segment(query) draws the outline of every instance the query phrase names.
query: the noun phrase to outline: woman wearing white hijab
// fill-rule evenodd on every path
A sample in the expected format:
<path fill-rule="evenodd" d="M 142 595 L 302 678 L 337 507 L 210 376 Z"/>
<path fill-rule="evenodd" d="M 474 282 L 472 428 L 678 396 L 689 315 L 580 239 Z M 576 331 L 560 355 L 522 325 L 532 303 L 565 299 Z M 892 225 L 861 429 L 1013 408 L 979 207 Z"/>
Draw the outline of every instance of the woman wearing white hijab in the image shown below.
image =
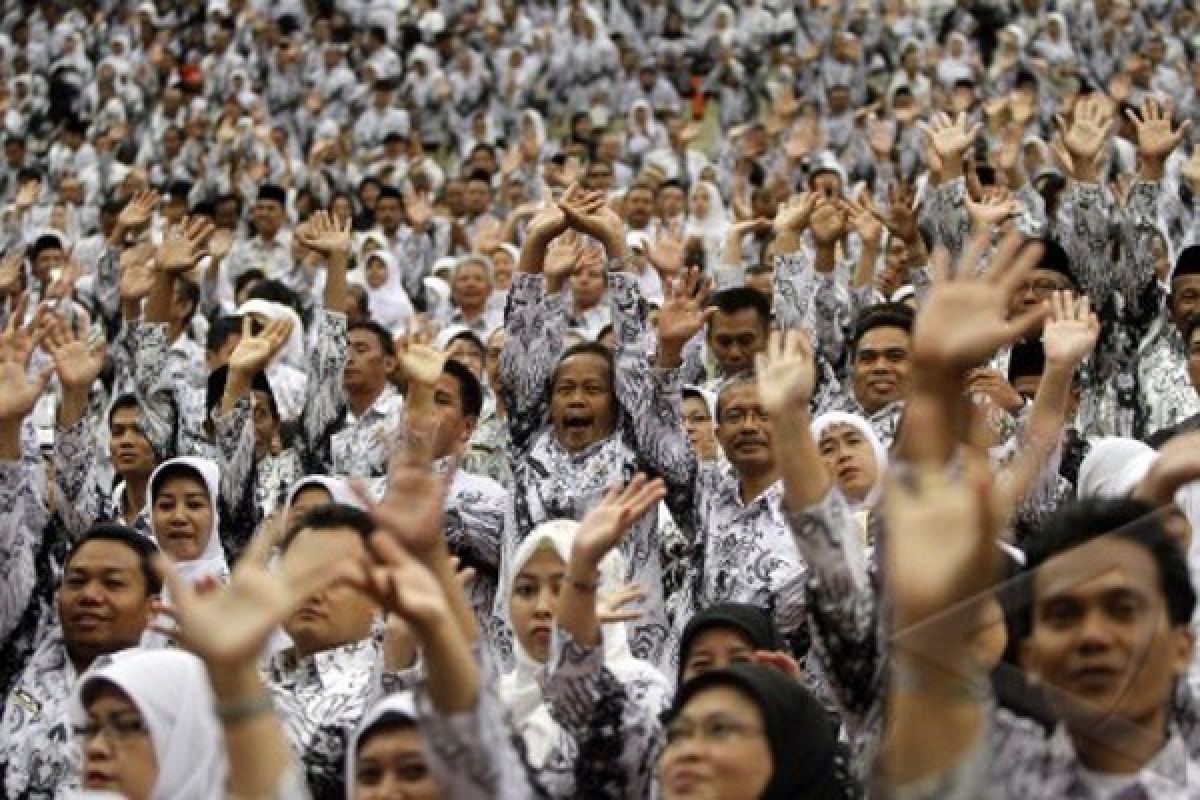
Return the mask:
<path fill-rule="evenodd" d="M 947 36 L 945 49 L 937 66 L 937 78 L 944 89 L 949 90 L 960 80 L 973 79 L 975 71 L 971 61 L 971 55 L 968 40 L 961 33 L 953 32 Z"/>
<path fill-rule="evenodd" d="M 196 457 L 180 457 L 163 462 L 151 475 L 148 494 L 150 529 L 161 550 L 172 559 L 183 578 L 193 583 L 203 578 L 214 577 L 224 581 L 230 574 L 219 533 L 220 515 L 220 470 L 212 460 Z"/>
<path fill-rule="evenodd" d="M 628 154 L 638 164 L 646 154 L 667 146 L 667 135 L 665 130 L 659 125 L 654 116 L 653 110 L 645 100 L 639 100 L 634 103 L 630 109 L 626 122 L 627 142 Z"/>
<path fill-rule="evenodd" d="M 363 275 L 353 277 L 353 281 L 364 287 L 368 298 L 368 311 L 372 319 L 395 335 L 404 333 L 415 312 L 410 299 L 405 289 L 395 256 L 387 250 L 374 250 L 364 257 Z"/>
<path fill-rule="evenodd" d="M 1042 30 L 1034 43 L 1033 48 L 1036 55 L 1043 59 L 1051 66 L 1056 66 L 1073 63 L 1075 59 L 1074 51 L 1069 38 L 1069 30 L 1065 15 L 1055 12 L 1047 15 L 1046 27 Z"/>
<path fill-rule="evenodd" d="M 597 601 L 615 609 L 634 596 L 620 588 L 624 560 L 614 547 L 630 525 L 658 503 L 663 493 L 661 481 L 648 484 L 639 476 L 622 492 L 613 491 L 581 522 L 554 519 L 539 526 L 515 550 L 499 594 L 512 632 L 515 668 L 499 680 L 499 695 L 525 745 L 527 759 L 553 797 L 595 796 L 599 786 L 623 785 L 622 797 L 643 797 L 650 779 L 657 713 L 666 707 L 668 680 L 651 665 L 632 656 L 623 623 L 603 624 L 596 610 Z M 606 719 L 615 710 L 619 717 Z"/>
<path fill-rule="evenodd" d="M 304 328 L 297 314 L 286 305 L 260 299 L 250 299 L 237 308 L 237 315 L 256 317 L 259 323 L 285 319 L 292 323 L 288 341 L 267 367 L 265 373 L 276 402 L 282 422 L 290 424 L 297 421 L 302 413 L 306 397 L 308 356 L 306 350 Z"/>
<path fill-rule="evenodd" d="M 870 423 L 861 416 L 843 412 L 827 412 L 813 420 L 811 431 L 827 469 L 853 512 L 868 512 L 877 507 L 882 497 L 884 478 L 888 463 L 887 451 Z"/>
<path fill-rule="evenodd" d="M 83 751 L 83 787 L 86 792 L 110 791 L 132 800 L 221 800 L 226 797 L 227 766 L 220 727 L 214 712 L 214 700 L 205 666 L 197 657 L 179 650 L 131 650 L 115 656 L 112 661 L 85 674 L 78 685 L 72 711 L 73 723 Z"/>
<path fill-rule="evenodd" d="M 699 239 L 703 242 L 707 264 L 719 264 L 725 237 L 730 226 L 730 220 L 719 191 L 711 181 L 699 181 L 691 191 L 689 199 L 689 211 L 685 227 L 685 237 Z"/>

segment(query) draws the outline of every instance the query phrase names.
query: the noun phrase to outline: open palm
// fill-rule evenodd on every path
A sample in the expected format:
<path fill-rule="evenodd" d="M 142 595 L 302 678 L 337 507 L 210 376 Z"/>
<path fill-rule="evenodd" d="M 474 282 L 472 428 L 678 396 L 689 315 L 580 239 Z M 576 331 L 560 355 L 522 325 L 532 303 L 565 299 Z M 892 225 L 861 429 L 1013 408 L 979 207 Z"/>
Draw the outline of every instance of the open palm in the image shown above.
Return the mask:
<path fill-rule="evenodd" d="M 80 337 L 63 321 L 56 317 L 52 317 L 46 329 L 43 347 L 51 357 L 60 381 L 64 388 L 88 388 L 96 381 L 105 364 L 105 349 L 103 340 L 89 343 L 86 339 Z"/>
<path fill-rule="evenodd" d="M 676 280 L 660 311 L 657 332 L 660 343 L 681 347 L 689 341 L 702 329 L 715 310 L 704 306 L 711 281 L 703 277 L 699 269 L 693 268 Z"/>
<path fill-rule="evenodd" d="M 768 414 L 778 414 L 790 408 L 807 408 L 815 386 L 814 353 L 812 343 L 806 332 L 799 330 L 772 332 L 765 352 L 756 356 L 756 370 L 760 400 Z"/>
<path fill-rule="evenodd" d="M 583 561 L 590 567 L 595 567 L 616 546 L 637 520 L 653 509 L 665 495 L 665 485 L 660 478 L 649 482 L 644 474 L 637 474 L 626 487 L 612 487 L 603 499 L 581 522 L 573 544 L 572 559 Z"/>

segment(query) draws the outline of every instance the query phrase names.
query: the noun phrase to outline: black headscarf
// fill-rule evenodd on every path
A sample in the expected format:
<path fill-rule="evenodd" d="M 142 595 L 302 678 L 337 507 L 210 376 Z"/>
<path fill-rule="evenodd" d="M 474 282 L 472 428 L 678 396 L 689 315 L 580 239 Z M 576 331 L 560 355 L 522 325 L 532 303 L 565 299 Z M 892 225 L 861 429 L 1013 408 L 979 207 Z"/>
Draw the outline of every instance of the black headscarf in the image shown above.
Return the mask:
<path fill-rule="evenodd" d="M 684 709 L 692 697 L 705 690 L 718 687 L 732 688 L 745 696 L 756 705 L 764 721 L 764 732 L 772 757 L 773 773 L 759 800 L 841 800 L 847 796 L 844 770 L 840 768 L 837 759 L 839 748 L 837 732 L 826 711 L 812 694 L 790 677 L 778 670 L 754 664 L 736 664 L 729 668 L 705 672 L 680 687 L 668 716 L 671 720 Z"/>
<path fill-rule="evenodd" d="M 782 651 L 786 649 L 785 644 L 774 624 L 773 618 L 767 610 L 751 604 L 730 602 L 714 605 L 694 615 L 685 627 L 680 640 L 680 669 L 679 682 L 682 682 L 682 671 L 695 640 L 701 633 L 714 628 L 730 628 L 745 636 L 756 650 L 773 651 Z"/>

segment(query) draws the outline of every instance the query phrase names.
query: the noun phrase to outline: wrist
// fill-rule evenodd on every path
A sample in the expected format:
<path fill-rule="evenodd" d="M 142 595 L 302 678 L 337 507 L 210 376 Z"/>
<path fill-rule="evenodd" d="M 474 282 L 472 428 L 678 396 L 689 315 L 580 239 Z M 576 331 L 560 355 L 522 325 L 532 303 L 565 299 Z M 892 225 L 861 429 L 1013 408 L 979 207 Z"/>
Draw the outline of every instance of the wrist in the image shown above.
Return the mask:
<path fill-rule="evenodd" d="M 818 243 L 814 263 L 814 269 L 819 272 L 827 273 L 833 271 L 837 264 L 836 251 L 836 242 L 832 243 Z"/>
<path fill-rule="evenodd" d="M 1163 178 L 1165 170 L 1165 163 L 1160 159 L 1142 157 L 1139 169 L 1139 175 L 1142 180 L 1154 182 L 1160 182 Z"/>
<path fill-rule="evenodd" d="M 671 369 L 678 368 L 682 363 L 682 354 L 683 346 L 672 342 L 660 342 L 657 360 L 657 364 L 660 368 L 667 369 Z"/>

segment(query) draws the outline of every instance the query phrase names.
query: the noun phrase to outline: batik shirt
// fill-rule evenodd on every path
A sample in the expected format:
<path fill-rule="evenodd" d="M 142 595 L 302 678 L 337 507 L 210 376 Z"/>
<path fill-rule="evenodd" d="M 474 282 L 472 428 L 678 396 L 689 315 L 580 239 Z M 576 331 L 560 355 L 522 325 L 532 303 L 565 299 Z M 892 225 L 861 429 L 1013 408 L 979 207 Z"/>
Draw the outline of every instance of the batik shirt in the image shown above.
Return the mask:
<path fill-rule="evenodd" d="M 514 462 L 513 525 L 506 546 L 509 555 L 539 523 L 559 518 L 582 519 L 612 485 L 629 481 L 637 471 L 660 475 L 667 481 L 669 506 L 682 508 L 691 489 L 696 465 L 682 427 L 679 370 L 651 369 L 645 332 L 648 313 L 633 276 L 620 272 L 621 261 L 609 262 L 610 296 L 616 344 L 614 388 L 617 403 L 616 428 L 610 436 L 577 453 L 570 453 L 557 441 L 548 416 L 553 372 L 563 352 L 569 302 L 565 292 L 545 296 L 542 275 L 518 274 L 510 293 L 505 347 L 501 359 L 502 382 L 509 394 L 507 404 Z M 626 580 L 639 583 L 648 593 L 645 616 L 628 630 L 634 655 L 657 664 L 667 633 L 662 597 L 662 572 L 659 557 L 657 514 L 650 514 L 638 522 L 620 546 L 629 570 Z"/>
<path fill-rule="evenodd" d="M 267 680 L 277 711 L 294 754 L 303 763 L 312 797 L 341 797 L 347 738 L 356 728 L 364 713 L 380 694 L 383 658 L 382 642 L 376 635 L 363 640 L 297 659 L 290 650 L 275 654 L 267 665 Z"/>
<path fill-rule="evenodd" d="M 1137 359 L 1138 403 L 1141 435 L 1148 438 L 1162 430 L 1177 425 L 1200 411 L 1200 395 L 1191 384 L 1187 368 L 1187 352 L 1182 333 L 1170 320 L 1163 316 L 1152 332 L 1141 345 Z"/>
<path fill-rule="evenodd" d="M 1169 735 L 1163 748 L 1133 776 L 1101 775 L 1102 786 L 1082 764 L 1065 729 L 1060 725 L 1049 735 L 1041 724 L 1001 708 L 993 708 L 989 730 L 969 753 L 947 772 L 912 786 L 890 792 L 889 796 L 910 800 L 935 797 L 951 800 L 1002 800 L 1021 798 L 1044 800 L 1182 800 L 1196 797 L 1196 788 L 1200 783 L 1200 766 L 1189 755 L 1183 742 L 1176 733 Z"/>
<path fill-rule="evenodd" d="M 55 469 L 54 478 L 63 501 L 57 509 L 71 535 L 80 536 L 98 521 L 111 520 L 125 521 L 126 492 L 115 493 L 107 490 L 100 481 L 100 470 L 96 460 L 95 444 L 97 437 L 96 424 L 93 416 L 85 414 L 77 423 L 69 427 L 57 426 L 53 454 Z M 148 509 L 139 509 L 131 527 L 146 535 L 150 535 Z"/>
<path fill-rule="evenodd" d="M 771 610 L 777 629 L 786 636 L 792 636 L 805 624 L 804 599 L 805 568 L 793 545 L 782 506 L 783 488 L 779 480 L 748 502 L 742 497 L 738 476 L 731 464 L 705 464 L 698 469 L 694 493 L 689 504 L 691 513 L 676 517 L 681 529 L 692 541 L 690 562 L 683 589 L 691 601 L 683 603 L 672 630 L 671 658 L 665 662 L 664 670 L 678 667 L 678 638 L 692 615 L 716 604 L 730 602 L 746 603 Z"/>
<path fill-rule="evenodd" d="M 603 636 L 623 634 L 619 625 L 603 631 L 600 645 L 588 645 L 578 641 L 562 628 L 556 625 L 544 679 L 544 702 L 562 734 L 546 764 L 539 772 L 539 779 L 555 798 L 583 797 L 618 800 L 650 797 L 663 732 L 659 717 L 670 705 L 670 687 L 664 676 L 647 663 L 626 661 L 620 676 L 606 666 Z"/>
<path fill-rule="evenodd" d="M 50 800 L 60 790 L 79 786 L 79 752 L 72 739 L 68 710 L 70 697 L 77 675 L 68 655 L 56 614 L 43 614 L 30 656 L 6 696 L 0 726 L 0 756 L 4 765 L 4 795 L 11 798 L 28 797 L 38 800 Z M 7 641 L 34 596 L 36 576 L 35 558 L 48 518 L 44 499 L 38 494 L 35 468 L 21 462 L 0 462 L 0 585 L 0 640 Z M 16 657 L 6 646 L 3 657 Z"/>
<path fill-rule="evenodd" d="M 499 483 L 506 488 L 511 488 L 513 480 L 509 452 L 510 442 L 507 423 L 494 409 L 489 413 L 486 408 L 472 435 L 462 462 L 462 468 L 467 472 L 489 478 Z"/>
<path fill-rule="evenodd" d="M 475 613 L 481 630 L 490 631 L 499 574 L 505 522 L 509 501 L 508 491 L 491 479 L 468 473 L 460 469 L 455 473 L 445 504 L 444 529 L 446 541 L 451 553 L 459 558 L 462 566 L 474 568 L 476 576 L 467 587 L 468 598 Z"/>

